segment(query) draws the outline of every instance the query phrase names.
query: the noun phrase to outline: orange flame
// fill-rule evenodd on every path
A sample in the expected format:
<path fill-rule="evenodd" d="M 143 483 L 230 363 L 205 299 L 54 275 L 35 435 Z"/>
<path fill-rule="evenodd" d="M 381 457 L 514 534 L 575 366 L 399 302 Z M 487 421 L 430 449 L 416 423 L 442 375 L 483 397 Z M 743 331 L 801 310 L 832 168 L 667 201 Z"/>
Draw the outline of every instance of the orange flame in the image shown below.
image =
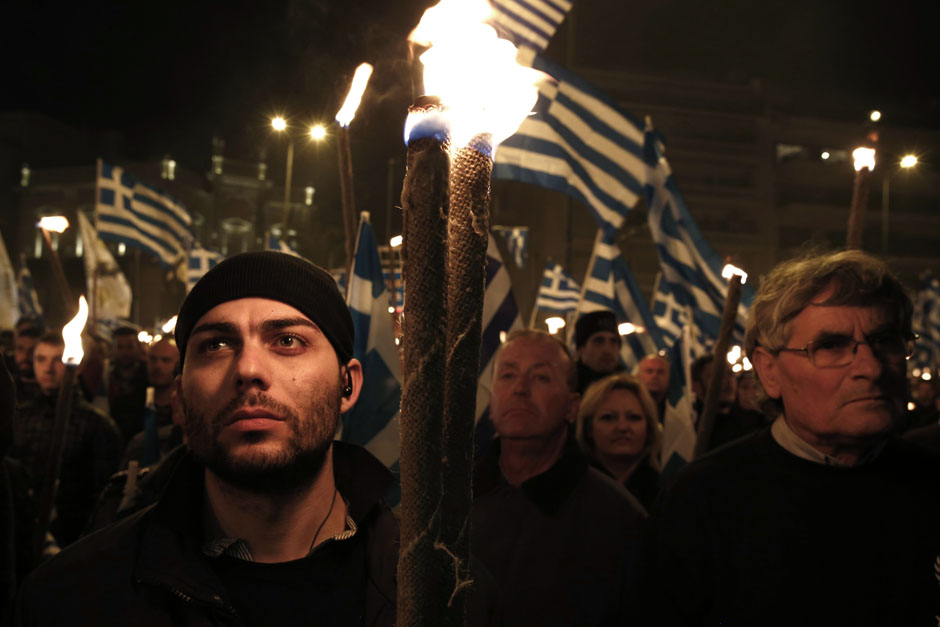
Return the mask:
<path fill-rule="evenodd" d="M 486 133 L 491 135 L 494 146 L 514 133 L 536 103 L 538 96 L 536 83 L 544 77 L 542 73 L 519 64 L 516 60 L 517 50 L 510 42 L 498 38 L 494 29 L 483 23 L 493 11 L 486 0 L 443 0 L 438 4 L 428 9 L 409 38 L 412 42 L 431 47 L 419 57 L 424 67 L 424 85 L 427 94 L 437 96 L 447 109 L 450 121 L 452 145 L 457 148 L 464 146 L 476 135 Z"/>
<path fill-rule="evenodd" d="M 85 297 L 81 296 L 79 302 L 79 310 L 75 317 L 63 327 L 62 333 L 65 344 L 62 359 L 63 363 L 70 365 L 79 365 L 84 355 L 81 336 L 87 320 L 88 314 L 88 307 Z"/>
<path fill-rule="evenodd" d="M 336 114 L 335 119 L 342 127 L 347 128 L 353 119 L 360 104 L 369 80 L 373 71 L 373 66 L 367 63 L 362 63 L 356 69 L 349 92 L 341 108 Z"/>

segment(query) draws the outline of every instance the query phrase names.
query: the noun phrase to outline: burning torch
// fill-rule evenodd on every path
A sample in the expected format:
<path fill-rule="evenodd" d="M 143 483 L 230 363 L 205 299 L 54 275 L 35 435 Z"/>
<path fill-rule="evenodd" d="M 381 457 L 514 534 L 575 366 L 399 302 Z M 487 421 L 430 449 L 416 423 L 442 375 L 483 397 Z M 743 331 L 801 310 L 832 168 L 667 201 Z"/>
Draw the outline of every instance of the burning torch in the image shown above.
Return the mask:
<path fill-rule="evenodd" d="M 544 75 L 516 63 L 516 49 L 484 23 L 492 10 L 485 0 L 445 0 L 427 11 L 409 39 L 428 49 L 419 57 L 424 68 L 423 83 L 429 95 L 418 98 L 406 122 L 408 161 L 402 197 L 404 213 L 404 272 L 407 312 L 404 318 L 405 380 L 402 393 L 401 430 L 402 515 L 398 623 L 402 625 L 463 625 L 467 592 L 472 582 L 469 570 L 469 550 L 473 429 L 482 327 L 482 316 L 489 215 L 489 183 L 494 153 L 500 141 L 513 134 L 534 106 L 539 94 L 535 84 Z"/>
<path fill-rule="evenodd" d="M 340 128 L 338 135 L 338 162 L 340 178 L 343 219 L 345 234 L 346 268 L 348 273 L 352 263 L 356 225 L 356 217 L 354 194 L 352 164 L 350 148 L 349 127 L 361 102 L 366 87 L 373 71 L 373 67 L 366 62 L 358 66 L 355 72 L 349 92 L 341 108 L 334 117 Z"/>
<path fill-rule="evenodd" d="M 65 442 L 73 400 L 73 391 L 78 369 L 84 355 L 82 344 L 82 333 L 88 317 L 88 305 L 83 295 L 79 301 L 79 310 L 75 317 L 63 327 L 62 333 L 65 344 L 62 357 L 65 369 L 57 400 L 55 414 L 51 446 L 39 500 L 39 516 L 34 539 L 35 555 L 40 557 L 48 528 L 56 496 Z"/>
<path fill-rule="evenodd" d="M 869 191 L 869 181 L 872 171 L 875 166 L 875 149 L 868 147 L 858 147 L 853 152 L 854 168 L 856 172 L 854 181 L 852 201 L 847 227 L 846 248 L 860 249 L 864 226 L 865 212 L 867 208 Z"/>
<path fill-rule="evenodd" d="M 741 297 L 742 287 L 748 277 L 746 272 L 728 263 L 722 270 L 722 277 L 729 280 L 728 290 L 725 300 L 719 333 L 713 351 L 711 380 L 707 384 L 707 390 L 701 417 L 698 423 L 694 459 L 707 452 L 713 430 L 724 378 L 730 376 L 722 356 L 726 355 L 736 320 Z"/>

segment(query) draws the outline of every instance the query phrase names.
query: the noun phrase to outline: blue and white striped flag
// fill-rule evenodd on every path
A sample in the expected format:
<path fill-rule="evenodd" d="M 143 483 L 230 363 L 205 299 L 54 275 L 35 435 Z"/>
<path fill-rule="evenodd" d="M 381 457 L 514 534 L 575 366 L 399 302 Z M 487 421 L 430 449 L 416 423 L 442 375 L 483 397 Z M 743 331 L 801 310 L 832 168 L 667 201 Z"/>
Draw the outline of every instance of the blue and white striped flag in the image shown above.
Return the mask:
<path fill-rule="evenodd" d="M 913 321 L 913 330 L 918 336 L 915 345 L 915 353 L 911 359 L 911 365 L 921 368 L 927 367 L 931 368 L 935 377 L 940 367 L 940 280 L 934 278 L 927 281 L 915 297 Z"/>
<path fill-rule="evenodd" d="M 399 413 L 401 396 L 402 375 L 398 349 L 396 345 L 392 318 L 388 312 L 389 298 L 373 231 L 367 213 L 363 211 L 352 269 L 347 301 L 353 320 L 355 335 L 353 356 L 363 364 L 363 388 L 356 404 L 344 417 L 342 439 L 363 446 L 393 471 L 398 472 L 400 433 Z M 399 490 L 387 497 L 391 505 L 396 505 L 401 495 Z"/>
<path fill-rule="evenodd" d="M 693 458 L 696 440 L 696 432 L 693 420 L 693 408 L 691 391 L 689 383 L 691 362 L 695 359 L 690 349 L 691 335 L 691 327 L 685 325 L 667 353 L 670 364 L 670 382 L 663 419 L 663 439 L 658 461 L 662 481 L 666 480 Z"/>
<path fill-rule="evenodd" d="M 724 264 L 703 237 L 682 198 L 663 153 L 663 144 L 648 121 L 644 152 L 648 168 L 645 188 L 648 211 L 648 221 L 662 269 L 661 290 L 667 287 L 672 299 L 680 308 L 691 307 L 695 333 L 700 334 L 708 341 L 714 341 L 718 336 L 728 283 L 721 275 Z M 753 299 L 753 292 L 748 285 L 743 285 L 734 338 L 742 344 L 748 309 Z"/>
<path fill-rule="evenodd" d="M 529 227 L 507 227 L 493 226 L 492 230 L 500 234 L 506 242 L 507 248 L 517 267 L 524 268 L 527 255 L 527 246 L 529 234 Z"/>
<path fill-rule="evenodd" d="M 30 271 L 26 264 L 25 255 L 21 259 L 21 265 L 17 275 L 18 308 L 21 317 L 33 319 L 42 319 L 43 312 Z"/>
<path fill-rule="evenodd" d="M 390 305 L 400 312 L 404 306 L 404 284 L 402 278 L 402 272 L 400 266 L 392 270 L 386 270 L 384 274 L 385 281 L 392 286 L 390 297 Z"/>
<path fill-rule="evenodd" d="M 539 88 L 539 99 L 532 114 L 520 126 L 518 131 L 500 145 L 495 155 L 493 178 L 520 181 L 564 192 L 584 203 L 592 211 L 599 228 L 615 231 L 620 227 L 628 211 L 634 207 L 643 189 L 646 171 L 643 155 L 644 134 L 641 126 L 627 114 L 621 111 L 603 94 L 584 80 L 538 57 L 533 67 L 550 75 L 555 80 L 543 81 Z"/>
<path fill-rule="evenodd" d="M 494 12 L 489 22 L 499 33 L 514 43 L 517 48 L 528 48 L 535 52 L 542 52 L 574 3 L 568 0 L 490 0 Z"/>
<path fill-rule="evenodd" d="M 190 215 L 183 205 L 166 194 L 140 181 L 122 168 L 104 163 L 99 161 L 96 205 L 98 234 L 101 239 L 131 246 L 152 254 L 167 268 L 172 268 L 182 261 L 192 240 Z"/>
<path fill-rule="evenodd" d="M 609 310 L 614 312 L 619 323 L 630 323 L 636 327 L 635 331 L 622 335 L 621 358 L 628 369 L 632 369 L 645 355 L 656 352 L 665 347 L 647 303 L 618 247 L 615 243 L 611 231 L 598 230 L 591 259 L 589 263 L 577 309 L 577 318 L 594 311 Z"/>
<path fill-rule="evenodd" d="M 300 257 L 302 256 L 286 243 L 273 234 L 267 233 L 265 240 L 265 244 L 266 250 L 276 251 L 281 252 L 295 256 Z"/>
<path fill-rule="evenodd" d="M 224 256 L 212 250 L 204 248 L 201 244 L 195 241 L 189 253 L 187 269 L 187 293 L 191 290 L 200 279 L 213 267 L 223 260 Z"/>
<path fill-rule="evenodd" d="M 560 264 L 549 261 L 546 266 L 536 300 L 536 308 L 550 312 L 565 315 L 576 310 L 581 292 L 581 288 Z"/>
<path fill-rule="evenodd" d="M 480 359 L 480 373 L 478 383 L 475 412 L 475 419 L 477 424 L 476 437 L 476 456 L 482 455 L 492 440 L 494 433 L 493 425 L 489 417 L 489 406 L 495 354 L 503 340 L 513 330 L 524 328 L 512 290 L 509 274 L 504 265 L 494 238 L 490 233 L 487 254 L 486 279 L 482 325 L 482 337 Z"/>
<path fill-rule="evenodd" d="M 345 294 L 346 290 L 346 269 L 342 267 L 330 269 L 329 271 L 341 293 Z"/>

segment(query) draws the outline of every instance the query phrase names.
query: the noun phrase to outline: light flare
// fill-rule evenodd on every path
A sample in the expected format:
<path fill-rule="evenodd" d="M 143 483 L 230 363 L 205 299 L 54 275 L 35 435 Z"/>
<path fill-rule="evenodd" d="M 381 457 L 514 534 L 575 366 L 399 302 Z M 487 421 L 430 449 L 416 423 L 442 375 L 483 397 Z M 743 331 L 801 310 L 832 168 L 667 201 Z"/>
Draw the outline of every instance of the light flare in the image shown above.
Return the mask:
<path fill-rule="evenodd" d="M 360 103 L 373 71 L 373 65 L 366 63 L 362 63 L 357 68 L 354 74 L 351 86 L 346 98 L 342 106 L 335 116 L 337 123 L 344 128 L 348 128 L 355 115 Z"/>
<path fill-rule="evenodd" d="M 424 67 L 424 85 L 426 94 L 439 97 L 446 108 L 451 122 L 451 139 L 455 148 L 465 147 L 476 135 L 487 134 L 492 137 L 493 148 L 517 131 L 519 126 L 530 113 L 538 98 L 537 83 L 545 74 L 519 64 L 516 60 L 517 50 L 511 43 L 498 37 L 495 30 L 484 22 L 493 11 L 486 0 L 442 0 L 427 10 L 409 39 L 417 44 L 431 47 L 419 57 Z"/>
<path fill-rule="evenodd" d="M 640 333 L 645 332 L 645 328 L 640 326 L 635 325 L 629 322 L 625 322 L 618 325 L 618 332 L 620 336 L 628 335 L 634 333 Z"/>
<path fill-rule="evenodd" d="M 857 147 L 852 153 L 854 161 L 854 168 L 857 172 L 867 167 L 871 172 L 875 166 L 875 149 L 864 147 Z"/>
<path fill-rule="evenodd" d="M 748 276 L 746 272 L 739 268 L 731 264 L 726 264 L 722 271 L 722 277 L 729 280 L 734 276 L 737 275 L 741 277 L 741 285 L 745 284 Z"/>
<path fill-rule="evenodd" d="M 162 325 L 161 330 L 165 333 L 169 334 L 174 332 L 176 327 L 177 321 L 178 316 L 174 315 L 166 322 Z"/>
<path fill-rule="evenodd" d="M 69 222 L 67 218 L 63 216 L 44 216 L 38 221 L 38 226 L 44 230 L 59 233 L 63 233 L 69 226 Z"/>
<path fill-rule="evenodd" d="M 154 337 L 146 331 L 140 331 L 137 337 L 139 342 L 146 344 L 150 344 Z"/>
<path fill-rule="evenodd" d="M 63 363 L 67 365 L 76 365 L 80 364 L 83 358 L 84 354 L 82 343 L 82 333 L 86 324 L 89 310 L 85 297 L 81 296 L 79 300 L 79 308 L 78 313 L 62 328 L 62 334 L 65 345 L 62 358 Z"/>
<path fill-rule="evenodd" d="M 389 243 L 390 247 L 395 248 L 402 246 L 403 239 L 403 235 L 397 235 L 390 238 Z"/>
<path fill-rule="evenodd" d="M 753 366 L 749 359 L 745 356 L 744 355 L 742 362 L 743 368 L 745 371 L 749 371 L 753 369 Z"/>
<path fill-rule="evenodd" d="M 918 161 L 918 156 L 911 154 L 903 156 L 900 162 L 900 167 L 905 168 L 911 168 L 917 165 Z"/>
<path fill-rule="evenodd" d="M 742 355 L 741 347 L 739 345 L 735 345 L 727 352 L 727 359 L 729 364 L 736 364 L 740 359 Z"/>

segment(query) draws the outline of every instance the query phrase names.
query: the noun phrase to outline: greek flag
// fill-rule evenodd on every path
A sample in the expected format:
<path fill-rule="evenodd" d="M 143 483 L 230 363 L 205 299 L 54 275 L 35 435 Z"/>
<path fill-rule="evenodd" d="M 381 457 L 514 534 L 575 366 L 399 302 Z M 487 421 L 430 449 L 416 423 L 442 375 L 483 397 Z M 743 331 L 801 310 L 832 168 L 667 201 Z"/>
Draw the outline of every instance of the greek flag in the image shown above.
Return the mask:
<path fill-rule="evenodd" d="M 392 270 L 386 270 L 383 275 L 386 281 L 393 286 L 390 297 L 391 298 L 390 305 L 398 311 L 402 310 L 404 306 L 404 284 L 402 278 L 402 272 L 400 266 Z"/>
<path fill-rule="evenodd" d="M 300 257 L 302 256 L 286 243 L 273 234 L 268 233 L 265 240 L 266 250 L 276 251 L 281 252 L 295 256 Z"/>
<path fill-rule="evenodd" d="M 937 370 L 940 366 L 940 280 L 933 278 L 925 281 L 923 288 L 917 292 L 914 305 L 913 330 L 918 336 L 915 345 L 915 353 L 911 360 L 913 365 L 921 368 L 928 367 L 932 369 L 934 377 L 938 374 Z"/>
<path fill-rule="evenodd" d="M 132 309 L 133 295 L 130 285 L 110 251 L 98 235 L 95 227 L 83 212 L 78 212 L 79 226 L 83 244 L 83 256 L 86 278 L 86 287 L 96 319 L 120 319 L 129 317 Z"/>
<path fill-rule="evenodd" d="M 495 155 L 493 178 L 520 181 L 567 193 L 589 207 L 599 227 L 615 232 L 621 225 L 627 212 L 634 207 L 643 189 L 646 173 L 643 152 L 644 135 L 641 126 L 628 115 L 622 112 L 598 90 L 579 77 L 537 57 L 534 67 L 550 75 L 554 80 L 544 81 L 539 88 L 539 98 L 533 113 L 520 126 L 518 131 L 500 145 Z"/>
<path fill-rule="evenodd" d="M 518 48 L 525 47 L 537 52 L 542 52 L 573 4 L 570 0 L 491 0 L 493 14 L 489 22 L 498 32 L 514 43 Z"/>
<path fill-rule="evenodd" d="M 363 389 L 355 406 L 344 415 L 342 439 L 363 446 L 394 471 L 398 470 L 399 448 L 399 414 L 402 378 L 398 349 L 396 345 L 392 319 L 388 311 L 389 298 L 373 231 L 367 213 L 363 211 L 351 273 L 347 302 L 353 319 L 355 336 L 353 356 L 363 364 L 364 376 Z M 391 506 L 400 501 L 400 487 L 396 493 L 388 496 Z"/>
<path fill-rule="evenodd" d="M 191 290 L 200 279 L 213 267 L 223 260 L 224 256 L 212 250 L 207 249 L 195 241 L 189 253 L 186 278 L 187 278 L 187 293 Z"/>
<path fill-rule="evenodd" d="M 33 280 L 25 259 L 25 255 L 21 257 L 21 264 L 20 269 L 17 274 L 17 279 L 18 305 L 20 317 L 34 319 L 42 319 L 43 312 Z"/>
<path fill-rule="evenodd" d="M 691 335 L 689 326 L 685 326 L 667 353 L 670 364 L 670 383 L 663 418 L 663 440 L 659 455 L 659 465 L 661 473 L 661 482 L 666 480 L 693 458 L 696 440 L 696 432 L 693 420 L 693 411 L 690 384 L 690 369 L 693 358 L 690 348 Z"/>
<path fill-rule="evenodd" d="M 645 355 L 656 352 L 665 347 L 648 305 L 619 249 L 609 231 L 599 230 L 597 235 L 577 308 L 578 317 L 594 311 L 609 310 L 614 312 L 619 323 L 630 323 L 635 327 L 631 332 L 622 334 L 621 358 L 628 369 L 632 369 Z"/>
<path fill-rule="evenodd" d="M 648 209 L 648 221 L 662 269 L 659 290 L 666 290 L 677 306 L 691 308 L 694 327 L 706 339 L 712 341 L 718 336 L 728 283 L 721 275 L 723 264 L 721 259 L 710 247 L 700 232 L 679 191 L 663 153 L 663 145 L 648 121 L 644 151 L 647 167 L 645 191 Z M 753 290 L 744 285 L 735 330 L 735 338 L 742 344 L 748 309 L 753 299 Z"/>
<path fill-rule="evenodd" d="M 581 288 L 560 264 L 549 261 L 546 266 L 536 300 L 536 308 L 550 312 L 565 315 L 577 309 L 578 301 L 580 300 Z"/>
<path fill-rule="evenodd" d="M 506 240 L 507 249 L 512 256 L 517 267 L 524 268 L 527 254 L 527 246 L 529 231 L 529 227 L 505 227 L 495 226 L 491 229 L 499 234 Z"/>
<path fill-rule="evenodd" d="M 122 168 L 99 161 L 96 204 L 98 232 L 101 239 L 131 246 L 152 254 L 167 268 L 175 267 L 184 257 L 192 239 L 190 228 L 191 218 L 183 205 L 169 196 L 142 182 Z"/>
<path fill-rule="evenodd" d="M 331 275 L 336 283 L 341 293 L 345 293 L 346 287 L 346 272 L 345 268 L 340 267 L 338 268 L 333 268 L 328 271 Z"/>
<path fill-rule="evenodd" d="M 476 455 L 481 455 L 489 445 L 495 433 L 489 415 L 489 406 L 495 354 L 506 335 L 512 331 L 524 327 L 513 293 L 508 272 L 505 268 L 494 238 L 490 233 L 487 254 L 486 279 L 482 325 L 482 336 L 480 360 L 480 372 L 477 391 L 475 417 L 477 423 L 476 438 Z"/>

